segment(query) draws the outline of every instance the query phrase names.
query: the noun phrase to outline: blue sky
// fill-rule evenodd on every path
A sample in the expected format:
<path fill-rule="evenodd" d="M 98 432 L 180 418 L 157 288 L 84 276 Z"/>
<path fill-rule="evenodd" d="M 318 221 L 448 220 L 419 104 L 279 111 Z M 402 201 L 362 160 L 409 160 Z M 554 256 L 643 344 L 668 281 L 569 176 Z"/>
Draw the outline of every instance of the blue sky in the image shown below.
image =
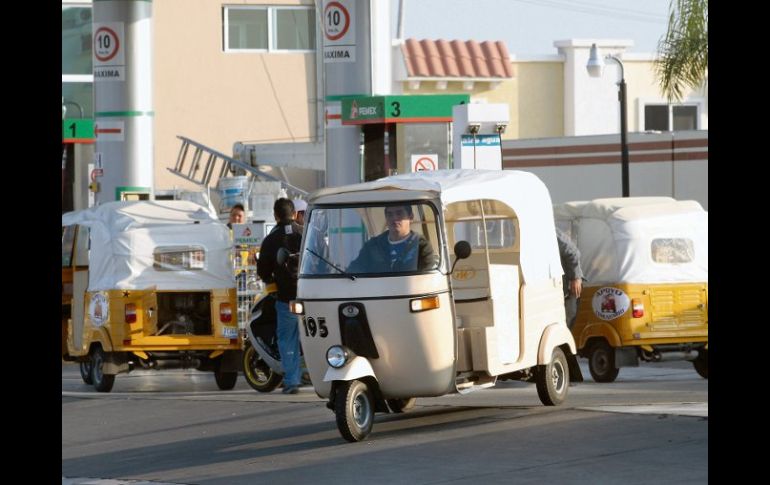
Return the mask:
<path fill-rule="evenodd" d="M 553 41 L 571 38 L 596 38 L 629 39 L 635 43 L 628 52 L 641 53 L 655 53 L 659 38 L 665 33 L 670 0 L 427 0 L 405 0 L 406 16 L 404 36 L 421 39 L 500 40 L 504 41 L 511 55 L 522 56 L 556 54 Z M 391 26 L 395 37 L 398 21 L 397 13 L 399 0 L 390 0 L 393 15 Z"/>

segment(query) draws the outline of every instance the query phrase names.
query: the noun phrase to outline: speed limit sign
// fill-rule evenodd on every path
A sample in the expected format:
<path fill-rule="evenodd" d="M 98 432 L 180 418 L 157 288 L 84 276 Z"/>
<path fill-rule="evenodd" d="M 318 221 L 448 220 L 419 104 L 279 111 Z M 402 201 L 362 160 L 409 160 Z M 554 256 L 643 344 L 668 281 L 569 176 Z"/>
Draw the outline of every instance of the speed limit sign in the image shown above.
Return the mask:
<path fill-rule="evenodd" d="M 93 45 L 94 65 L 109 66 L 124 65 L 124 53 L 125 49 L 124 42 L 124 24 L 121 22 L 111 22 L 107 23 L 94 24 Z"/>
<path fill-rule="evenodd" d="M 324 4 L 323 16 L 324 36 L 324 62 L 355 62 L 355 13 L 353 0 L 326 0 Z"/>
<path fill-rule="evenodd" d="M 330 1 L 327 5 L 324 11 L 324 22 L 325 34 L 328 40 L 333 41 L 338 40 L 346 34 L 350 26 L 350 15 L 347 9 L 338 1 Z"/>

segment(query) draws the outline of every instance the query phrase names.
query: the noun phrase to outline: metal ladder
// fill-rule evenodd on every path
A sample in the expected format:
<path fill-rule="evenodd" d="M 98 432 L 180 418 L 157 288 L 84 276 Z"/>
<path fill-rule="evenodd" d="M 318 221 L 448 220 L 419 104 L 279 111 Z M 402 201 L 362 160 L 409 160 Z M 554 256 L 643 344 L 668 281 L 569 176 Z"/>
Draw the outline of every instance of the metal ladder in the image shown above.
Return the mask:
<path fill-rule="evenodd" d="M 167 169 L 172 173 L 187 180 L 205 188 L 210 186 L 213 176 L 217 173 L 215 183 L 230 170 L 234 173 L 239 169 L 253 176 L 254 178 L 280 182 L 287 190 L 299 195 L 306 195 L 306 191 L 274 176 L 266 173 L 253 166 L 241 162 L 218 151 L 187 138 L 179 135 L 177 136 L 182 142 L 175 166 Z M 217 161 L 222 161 L 221 166 L 217 169 Z M 191 157 L 189 156 L 192 146 L 194 149 Z M 205 158 L 205 162 L 201 161 Z"/>

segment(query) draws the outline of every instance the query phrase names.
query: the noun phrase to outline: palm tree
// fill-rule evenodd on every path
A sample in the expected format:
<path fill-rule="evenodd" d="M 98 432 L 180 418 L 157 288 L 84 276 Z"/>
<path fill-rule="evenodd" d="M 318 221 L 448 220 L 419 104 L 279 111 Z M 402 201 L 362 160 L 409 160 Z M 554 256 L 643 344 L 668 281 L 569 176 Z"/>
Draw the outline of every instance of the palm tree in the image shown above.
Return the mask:
<path fill-rule="evenodd" d="M 656 64 L 656 72 L 663 92 L 670 100 L 681 100 L 685 88 L 696 88 L 707 81 L 708 61 L 708 0 L 671 0 L 669 20 L 667 32 L 658 43 L 658 60 Z"/>

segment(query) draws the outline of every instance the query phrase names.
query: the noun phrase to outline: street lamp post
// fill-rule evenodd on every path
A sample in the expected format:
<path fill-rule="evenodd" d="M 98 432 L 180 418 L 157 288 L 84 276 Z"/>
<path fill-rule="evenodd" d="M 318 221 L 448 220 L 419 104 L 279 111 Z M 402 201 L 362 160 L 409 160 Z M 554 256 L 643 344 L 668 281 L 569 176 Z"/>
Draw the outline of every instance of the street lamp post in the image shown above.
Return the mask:
<path fill-rule="evenodd" d="M 618 57 L 608 54 L 605 58 L 613 60 L 620 66 L 620 81 L 617 83 L 619 87 L 618 97 L 620 105 L 621 145 L 622 194 L 623 197 L 629 197 L 630 193 L 629 170 L 629 152 L 627 138 L 627 109 L 626 86 L 624 75 L 624 65 Z M 604 63 L 598 52 L 596 44 L 592 44 L 589 59 L 586 66 L 590 76 L 595 77 L 600 77 L 604 66 Z"/>

